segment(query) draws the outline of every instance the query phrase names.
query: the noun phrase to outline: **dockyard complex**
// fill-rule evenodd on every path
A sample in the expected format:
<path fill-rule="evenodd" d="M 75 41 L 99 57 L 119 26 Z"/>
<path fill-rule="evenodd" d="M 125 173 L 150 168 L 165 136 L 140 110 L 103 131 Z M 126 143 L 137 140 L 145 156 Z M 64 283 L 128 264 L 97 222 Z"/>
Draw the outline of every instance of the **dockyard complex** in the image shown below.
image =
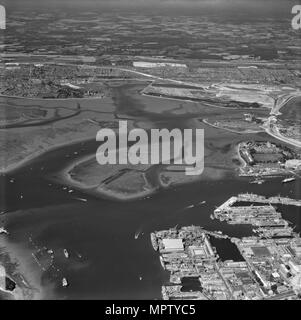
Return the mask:
<path fill-rule="evenodd" d="M 210 232 L 198 226 L 192 226 L 159 231 L 151 233 L 151 239 L 154 249 L 159 251 L 162 267 L 170 273 L 170 282 L 162 287 L 162 295 L 165 300 L 185 299 L 234 300 L 283 299 L 295 300 L 301 298 L 301 238 L 288 221 L 283 218 L 281 213 L 277 211 L 277 205 L 301 206 L 301 201 L 282 197 L 276 197 L 268 198 L 253 194 L 241 194 L 231 198 L 214 210 L 212 218 L 232 224 L 248 224 L 253 226 L 254 236 L 239 238 L 229 237 L 218 232 Z M 217 250 L 212 244 L 212 237 L 223 238 L 231 241 L 237 248 L 242 257 L 241 261 L 221 260 Z"/>

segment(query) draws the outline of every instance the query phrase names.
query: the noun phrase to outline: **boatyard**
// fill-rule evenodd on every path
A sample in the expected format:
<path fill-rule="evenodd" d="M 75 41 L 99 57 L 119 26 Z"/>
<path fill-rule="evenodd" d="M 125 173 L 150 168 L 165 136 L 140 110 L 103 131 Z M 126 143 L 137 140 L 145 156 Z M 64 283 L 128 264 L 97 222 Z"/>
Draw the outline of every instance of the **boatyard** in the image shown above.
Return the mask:
<path fill-rule="evenodd" d="M 268 141 L 264 142 L 248 141 L 250 142 L 243 142 L 239 144 L 238 149 L 239 157 L 242 163 L 240 170 L 240 176 L 251 176 L 258 177 L 262 176 L 266 177 L 284 175 L 299 175 L 301 166 L 300 153 L 296 152 L 290 148 L 275 144 Z M 292 178 L 287 178 L 294 180 L 293 176 Z M 289 182 L 288 180 L 283 182 Z"/>
<path fill-rule="evenodd" d="M 240 194 L 236 197 L 232 197 L 222 205 L 215 209 L 212 218 L 222 221 L 225 221 L 229 224 L 239 225 L 248 224 L 256 227 L 253 231 L 261 238 L 284 237 L 290 237 L 295 235 L 293 229 L 285 219 L 283 219 L 282 215 L 275 207 L 277 204 L 299 206 L 301 205 L 301 201 L 282 197 L 275 197 L 267 198 L 253 194 Z M 237 205 L 240 203 L 244 203 L 241 205 Z"/>

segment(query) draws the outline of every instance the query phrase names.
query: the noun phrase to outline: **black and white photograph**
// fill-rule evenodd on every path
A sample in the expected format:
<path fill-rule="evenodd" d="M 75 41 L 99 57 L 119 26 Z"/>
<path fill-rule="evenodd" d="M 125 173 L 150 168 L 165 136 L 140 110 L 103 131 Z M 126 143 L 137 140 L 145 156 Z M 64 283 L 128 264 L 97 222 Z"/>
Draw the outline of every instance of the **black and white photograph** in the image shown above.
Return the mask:
<path fill-rule="evenodd" d="M 220 301 L 257 300 L 301 300 L 301 0 L 0 0 L 0 300 L 34 300 L 88 300 L 107 301 L 100 313 L 100 319 L 125 319 L 161 315 L 197 315 L 207 300 L 212 300 L 211 309 Z M 147 304 L 147 310 L 138 302 Z"/>

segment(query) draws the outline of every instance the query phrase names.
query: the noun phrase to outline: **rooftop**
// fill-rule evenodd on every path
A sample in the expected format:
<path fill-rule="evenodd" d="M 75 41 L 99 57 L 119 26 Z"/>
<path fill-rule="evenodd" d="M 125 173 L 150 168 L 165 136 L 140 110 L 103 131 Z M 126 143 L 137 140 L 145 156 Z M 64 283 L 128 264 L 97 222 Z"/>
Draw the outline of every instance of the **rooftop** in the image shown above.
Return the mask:
<path fill-rule="evenodd" d="M 164 239 L 162 240 L 164 247 L 164 249 L 170 251 L 180 251 L 184 250 L 183 242 L 182 239 Z"/>

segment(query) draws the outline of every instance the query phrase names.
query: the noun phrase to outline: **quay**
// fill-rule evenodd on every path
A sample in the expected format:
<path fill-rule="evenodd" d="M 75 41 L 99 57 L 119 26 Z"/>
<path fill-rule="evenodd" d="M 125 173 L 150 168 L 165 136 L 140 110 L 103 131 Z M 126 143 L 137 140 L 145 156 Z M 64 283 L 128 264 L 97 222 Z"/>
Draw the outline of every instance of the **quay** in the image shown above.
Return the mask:
<path fill-rule="evenodd" d="M 199 226 L 190 226 L 179 228 L 175 227 L 168 230 L 156 231 L 151 234 L 151 240 L 154 250 L 159 251 L 161 267 L 170 274 L 169 283 L 162 286 L 162 296 L 164 300 L 287 300 L 300 300 L 301 294 L 301 237 L 295 232 L 293 227 L 272 204 L 301 205 L 300 200 L 278 197 L 267 198 L 263 196 L 246 193 L 231 197 L 214 211 L 213 218 L 231 224 L 241 225 L 248 224 L 253 226 L 253 236 L 238 238 L 230 237 L 219 231 L 208 231 Z M 241 257 L 241 261 L 222 260 L 216 249 L 211 243 L 211 237 L 229 240 L 235 245 Z"/>

